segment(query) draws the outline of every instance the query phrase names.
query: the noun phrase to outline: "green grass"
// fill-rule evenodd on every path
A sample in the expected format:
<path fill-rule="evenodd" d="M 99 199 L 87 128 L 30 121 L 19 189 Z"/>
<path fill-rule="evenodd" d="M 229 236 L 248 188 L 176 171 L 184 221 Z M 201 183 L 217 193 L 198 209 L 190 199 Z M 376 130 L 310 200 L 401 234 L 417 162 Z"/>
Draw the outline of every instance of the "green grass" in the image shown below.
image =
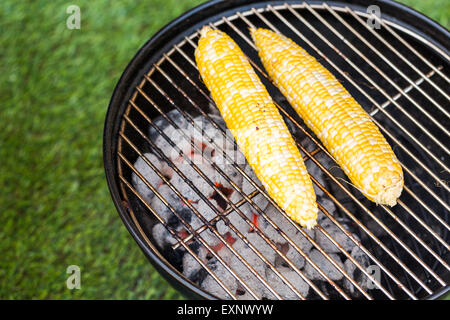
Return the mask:
<path fill-rule="evenodd" d="M 183 298 L 161 278 L 148 262 L 122 224 L 112 204 L 105 180 L 102 159 L 102 136 L 105 113 L 113 89 L 125 66 L 144 42 L 169 21 L 202 1 L 170 0 L 126 1 L 24 1 L 2 0 L 0 4 L 0 99 L 0 183 L 2 190 L 0 197 L 0 299 L 24 298 L 29 299 L 172 299 Z M 442 23 L 448 26 L 449 12 L 448 0 L 406 1 Z M 82 274 L 82 290 L 67 290 L 66 285 L 66 267 L 73 264 L 80 266 Z M 66 7 L 74 2 L 81 7 L 81 30 L 67 30 L 66 25 Z"/>
<path fill-rule="evenodd" d="M 450 2 L 447 0 L 433 0 L 429 1 L 411 0 L 402 0 L 398 2 L 400 2 L 415 9 L 416 10 L 423 13 L 447 28 L 448 30 L 450 27 Z"/>

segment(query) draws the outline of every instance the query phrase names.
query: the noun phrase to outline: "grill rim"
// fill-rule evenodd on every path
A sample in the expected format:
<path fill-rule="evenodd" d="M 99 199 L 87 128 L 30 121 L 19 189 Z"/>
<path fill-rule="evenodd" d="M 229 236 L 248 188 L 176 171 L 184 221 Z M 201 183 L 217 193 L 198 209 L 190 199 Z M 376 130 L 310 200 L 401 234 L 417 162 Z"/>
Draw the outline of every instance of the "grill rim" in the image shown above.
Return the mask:
<path fill-rule="evenodd" d="M 278 1 L 244 0 L 212 0 L 190 10 L 170 22 L 150 38 L 138 51 L 129 63 L 122 74 L 113 92 L 107 111 L 104 128 L 103 145 L 103 158 L 106 178 L 113 202 L 119 214 L 127 229 L 150 262 L 171 285 L 188 297 L 196 299 L 217 299 L 217 297 L 205 292 L 189 281 L 164 258 L 154 244 L 146 238 L 136 226 L 133 220 L 134 217 L 123 204 L 124 198 L 120 189 L 121 184 L 118 173 L 117 164 L 119 160 L 117 151 L 120 127 L 124 113 L 128 104 L 125 98 L 133 95 L 135 88 L 141 80 L 149 61 L 148 57 L 154 56 L 161 50 L 176 40 L 177 35 L 185 34 L 187 30 L 202 21 L 210 19 L 215 16 L 238 8 L 243 10 L 256 4 L 274 4 Z M 412 28 L 418 29 L 426 40 L 448 53 L 450 34 L 448 30 L 431 19 L 416 11 L 404 5 L 388 0 L 377 0 L 373 3 L 383 8 L 383 12 L 390 10 L 389 17 L 396 19 L 392 21 L 416 33 Z M 446 294 L 450 289 L 447 285 L 424 299 L 437 299 Z M 350 8 L 366 6 L 362 0 L 345 1 Z M 326 2 L 331 6 L 336 5 L 342 6 L 343 2 L 325 1 L 304 1 L 310 4 L 314 4 Z M 293 1 L 283 1 L 283 3 L 296 3 Z M 396 20 L 399 16 L 403 20 Z"/>

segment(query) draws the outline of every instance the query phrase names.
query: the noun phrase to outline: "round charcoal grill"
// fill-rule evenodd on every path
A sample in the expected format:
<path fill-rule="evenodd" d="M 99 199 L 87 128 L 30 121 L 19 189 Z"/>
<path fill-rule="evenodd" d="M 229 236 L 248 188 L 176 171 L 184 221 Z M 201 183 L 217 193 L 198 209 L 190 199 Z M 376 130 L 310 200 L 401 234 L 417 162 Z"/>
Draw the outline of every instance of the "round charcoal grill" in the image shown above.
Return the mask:
<path fill-rule="evenodd" d="M 450 98 L 449 31 L 408 7 L 389 1 L 372 1 L 380 10 L 380 17 L 361 0 L 324 2 L 318 1 L 237 1 L 211 1 L 188 12 L 166 26 L 142 47 L 125 70 L 113 94 L 106 119 L 104 138 L 104 160 L 108 184 L 116 207 L 127 228 L 150 261 L 176 288 L 191 298 L 320 299 L 423 299 L 440 297 L 449 290 L 449 144 L 449 102 Z M 233 38 L 246 54 L 285 118 L 303 155 L 317 192 L 321 218 L 314 232 L 307 231 L 289 220 L 264 191 L 242 162 L 231 161 L 218 136 L 232 142 L 200 77 L 194 61 L 194 52 L 203 24 L 223 30 Z M 374 205 L 351 186 L 329 154 L 270 82 L 259 60 L 247 30 L 252 26 L 268 28 L 287 35 L 303 47 L 335 75 L 368 112 L 393 148 L 404 168 L 405 188 L 397 205 L 393 208 Z M 208 147 L 228 160 L 225 167 L 208 160 L 208 171 L 186 151 L 186 143 L 194 154 Z M 202 131 L 206 143 L 199 146 L 183 128 L 199 128 L 197 118 L 210 129 Z M 165 145 L 176 151 L 175 158 L 164 151 Z M 193 274 L 188 274 L 186 260 L 192 261 Z M 179 129 L 177 135 L 168 134 L 168 127 Z M 249 193 L 244 189 L 244 182 L 251 186 Z"/>

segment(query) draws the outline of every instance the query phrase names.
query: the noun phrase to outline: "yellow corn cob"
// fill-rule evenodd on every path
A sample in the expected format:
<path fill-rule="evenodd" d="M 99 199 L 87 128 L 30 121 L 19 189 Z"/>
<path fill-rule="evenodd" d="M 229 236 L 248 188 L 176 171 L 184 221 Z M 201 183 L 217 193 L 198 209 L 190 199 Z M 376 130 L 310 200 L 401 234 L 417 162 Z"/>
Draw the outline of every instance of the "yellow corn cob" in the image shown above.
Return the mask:
<path fill-rule="evenodd" d="M 195 53 L 195 57 L 201 76 L 226 123 L 228 128 L 236 139 L 238 145 L 256 174 L 268 193 L 285 212 L 295 221 L 306 227 L 311 228 L 315 226 L 318 212 L 315 193 L 313 187 L 302 158 L 288 129 L 266 89 L 251 66 L 247 58 L 233 40 L 223 32 L 206 27 L 201 30 L 201 36 Z"/>
<path fill-rule="evenodd" d="M 273 81 L 308 126 L 314 132 L 337 161 L 352 182 L 367 198 L 379 204 L 395 205 L 403 187 L 403 176 L 402 169 L 393 151 L 375 124 L 371 121 L 370 117 L 331 73 L 321 65 L 318 61 L 290 39 L 284 36 L 265 29 L 251 29 L 251 35 L 258 49 L 260 58 Z"/>

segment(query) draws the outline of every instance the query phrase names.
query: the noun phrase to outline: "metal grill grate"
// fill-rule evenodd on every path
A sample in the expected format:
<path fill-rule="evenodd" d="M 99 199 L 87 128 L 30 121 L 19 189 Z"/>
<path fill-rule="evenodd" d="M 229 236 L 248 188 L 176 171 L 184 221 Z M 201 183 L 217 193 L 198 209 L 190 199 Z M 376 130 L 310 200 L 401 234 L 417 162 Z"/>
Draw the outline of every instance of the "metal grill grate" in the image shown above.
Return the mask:
<path fill-rule="evenodd" d="M 189 245 L 193 240 L 204 246 L 253 298 L 262 298 L 233 267 L 204 240 L 205 231 L 209 231 L 244 264 L 248 271 L 276 298 L 282 298 L 278 291 L 227 240 L 213 225 L 219 221 L 226 221 L 229 213 L 236 212 L 254 230 L 311 289 L 308 298 L 338 298 L 349 299 L 353 297 L 341 282 L 335 281 L 259 207 L 253 199 L 260 194 L 280 211 L 294 229 L 309 241 L 354 287 L 362 297 L 369 299 L 423 298 L 448 285 L 449 266 L 448 221 L 448 155 L 449 122 L 448 105 L 449 98 L 448 55 L 419 35 L 388 20 L 378 19 L 381 29 L 371 29 L 366 22 L 367 17 L 376 18 L 353 8 L 303 2 L 296 4 L 274 4 L 233 13 L 210 22 L 211 27 L 226 31 L 243 49 L 276 102 L 281 114 L 293 123 L 299 132 L 310 139 L 311 145 L 303 145 L 296 139 L 307 166 L 318 166 L 330 184 L 324 185 L 312 175 L 312 181 L 338 209 L 340 214 L 354 225 L 357 237 L 319 202 L 319 208 L 348 239 L 358 246 L 381 271 L 381 278 L 375 277 L 348 252 L 319 224 L 316 229 L 337 247 L 341 256 L 346 258 L 379 288 L 373 291 L 364 287 L 323 249 L 305 230 L 290 220 L 264 191 L 224 150 L 211 136 L 205 138 L 256 190 L 247 194 L 213 161 L 205 159 L 243 198 L 237 202 L 232 202 L 207 174 L 200 169 L 152 119 L 160 115 L 177 130 L 180 126 L 166 114 L 175 108 L 189 124 L 202 130 L 193 119 L 197 115 L 202 115 L 230 142 L 234 141 L 208 112 L 208 106 L 213 103 L 199 76 L 193 55 L 199 35 L 198 31 L 184 38 L 161 56 L 136 87 L 122 118 L 117 149 L 119 178 L 125 206 L 148 245 L 154 243 L 146 224 L 162 223 L 177 241 L 170 249 L 184 248 L 232 299 L 239 297 Z M 292 111 L 270 81 L 260 63 L 248 31 L 249 26 L 264 27 L 287 35 L 313 55 L 339 79 L 368 112 L 393 147 L 403 167 L 405 175 L 405 188 L 398 205 L 392 208 L 374 205 L 363 197 L 338 175 L 335 167 L 320 162 L 319 154 L 333 158 Z M 191 182 L 174 162 L 165 155 L 148 135 L 148 126 L 154 129 L 203 179 L 210 187 L 226 201 L 226 209 L 222 211 Z M 327 288 L 311 280 L 241 209 L 247 203 L 299 254 L 327 281 Z M 196 230 L 139 170 L 133 165 L 139 156 L 204 224 Z M 149 151 L 153 152 L 184 180 L 217 215 L 209 222 L 179 189 L 144 154 Z M 138 176 L 155 195 L 181 222 L 188 233 L 181 238 L 134 187 L 131 181 L 132 172 Z M 300 300 L 306 298 L 255 245 L 248 241 L 239 229 L 228 221 L 229 227 Z M 203 152 L 181 129 L 181 138 L 191 144 L 192 149 Z M 144 218 L 138 211 L 151 213 Z M 159 256 L 165 260 L 169 251 Z"/>

